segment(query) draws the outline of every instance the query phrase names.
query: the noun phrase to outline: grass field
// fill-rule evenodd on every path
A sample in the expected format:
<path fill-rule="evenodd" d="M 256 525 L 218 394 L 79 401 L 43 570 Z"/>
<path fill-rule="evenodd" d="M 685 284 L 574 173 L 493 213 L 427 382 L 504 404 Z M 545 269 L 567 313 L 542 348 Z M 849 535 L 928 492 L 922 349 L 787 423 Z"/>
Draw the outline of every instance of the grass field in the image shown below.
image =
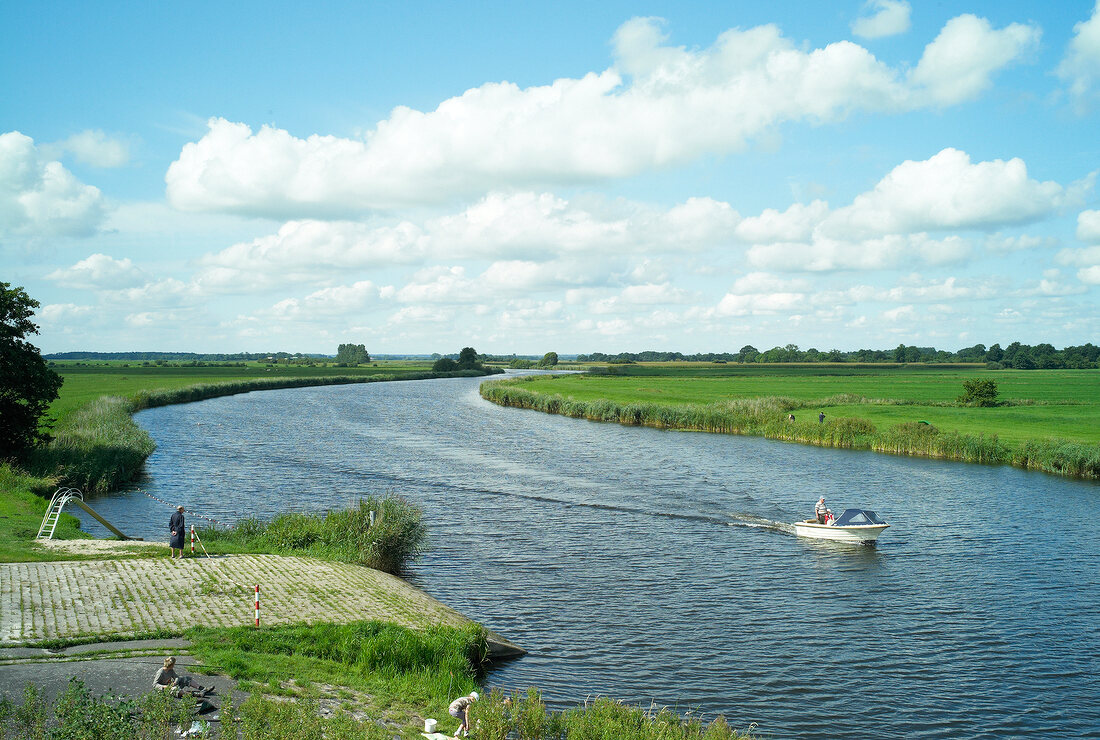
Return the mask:
<path fill-rule="evenodd" d="M 383 361 L 358 367 L 317 366 L 248 364 L 243 368 L 226 365 L 202 367 L 141 365 L 132 363 L 106 362 L 91 364 L 86 362 L 56 361 L 51 367 L 65 379 L 59 397 L 51 406 L 48 415 L 61 420 L 75 409 L 105 395 L 127 397 L 142 391 L 179 388 L 200 384 L 210 384 L 251 379 L 289 377 L 328 377 L 341 376 L 364 377 L 380 374 L 402 375 L 431 371 L 431 362 Z"/>
<path fill-rule="evenodd" d="M 588 418 L 667 427 L 750 434 L 830 446 L 858 448 L 985 462 L 1004 462 L 1070 475 L 1097 477 L 1100 472 L 1100 370 L 996 371 L 970 365 L 751 365 L 686 363 L 611 366 L 608 371 L 582 375 L 538 376 L 482 384 L 482 395 L 495 402 Z M 992 379 L 998 384 L 1000 405 L 988 409 L 957 404 L 965 379 Z M 826 414 L 826 424 L 818 424 L 818 413 Z M 797 417 L 794 425 L 787 422 L 788 413 Z"/>
<path fill-rule="evenodd" d="M 527 389 L 583 401 L 603 399 L 625 404 L 643 402 L 703 405 L 726 400 L 771 397 L 787 398 L 806 404 L 800 411 L 815 418 L 821 410 L 829 417 L 861 417 L 881 426 L 913 421 L 927 421 L 943 430 L 972 434 L 995 434 L 1004 441 L 1022 442 L 1027 439 L 1057 438 L 1081 442 L 1100 443 L 1100 370 L 990 371 L 978 366 L 953 366 L 715 365 L 689 366 L 671 363 L 667 365 L 624 366 L 622 375 L 540 376 L 524 384 Z M 992 408 L 954 407 L 965 379 L 989 378 L 997 382 L 1001 400 L 1014 404 Z M 834 398 L 852 395 L 874 401 L 903 401 L 903 405 L 887 403 L 836 403 Z"/>

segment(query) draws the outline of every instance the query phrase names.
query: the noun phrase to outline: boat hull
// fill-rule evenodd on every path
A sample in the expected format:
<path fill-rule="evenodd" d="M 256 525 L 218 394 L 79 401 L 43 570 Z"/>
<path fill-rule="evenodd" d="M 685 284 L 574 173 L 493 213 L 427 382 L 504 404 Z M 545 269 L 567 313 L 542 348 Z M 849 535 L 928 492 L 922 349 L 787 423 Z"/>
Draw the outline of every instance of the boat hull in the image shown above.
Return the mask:
<path fill-rule="evenodd" d="M 842 526 L 824 525 L 814 522 L 795 522 L 793 526 L 797 535 L 812 538 L 863 544 L 875 542 L 880 534 L 890 525 L 886 524 L 875 524 Z"/>

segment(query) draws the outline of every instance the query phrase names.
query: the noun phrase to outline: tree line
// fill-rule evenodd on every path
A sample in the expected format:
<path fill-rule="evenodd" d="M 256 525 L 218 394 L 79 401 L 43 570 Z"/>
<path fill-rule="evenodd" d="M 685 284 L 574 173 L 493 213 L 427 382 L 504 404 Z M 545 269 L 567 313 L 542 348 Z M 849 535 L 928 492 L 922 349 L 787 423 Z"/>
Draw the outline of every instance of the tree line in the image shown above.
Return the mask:
<path fill-rule="evenodd" d="M 737 352 L 684 354 L 679 352 L 648 351 L 611 354 L 596 352 L 577 356 L 577 362 L 602 362 L 616 364 L 639 362 L 661 362 L 682 361 L 687 362 L 788 363 L 792 362 L 879 363 L 982 363 L 993 369 L 1088 369 L 1100 367 L 1100 348 L 1090 343 L 1058 349 L 1049 344 L 1026 345 L 1015 341 L 1003 349 L 998 343 L 987 348 L 983 343 L 951 352 L 931 347 L 909 346 L 902 344 L 891 350 L 860 349 L 851 351 L 807 349 L 802 351 L 797 345 L 791 344 L 762 351 L 751 345 L 745 345 Z"/>

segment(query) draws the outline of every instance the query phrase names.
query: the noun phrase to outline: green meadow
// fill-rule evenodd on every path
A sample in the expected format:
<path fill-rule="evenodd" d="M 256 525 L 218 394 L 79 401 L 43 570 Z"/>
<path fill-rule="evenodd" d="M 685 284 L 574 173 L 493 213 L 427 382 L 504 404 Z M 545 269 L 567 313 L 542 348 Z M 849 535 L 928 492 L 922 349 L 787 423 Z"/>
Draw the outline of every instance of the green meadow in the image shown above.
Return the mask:
<path fill-rule="evenodd" d="M 382 361 L 356 367 L 338 367 L 332 364 L 310 366 L 277 364 L 248 363 L 241 367 L 228 364 L 201 366 L 175 365 L 143 365 L 139 362 L 103 362 L 55 361 L 50 366 L 64 378 L 59 398 L 51 405 L 49 415 L 60 420 L 73 410 L 103 396 L 131 397 L 141 391 L 177 389 L 200 384 L 212 384 L 254 379 L 286 378 L 361 377 L 382 374 L 399 376 L 430 371 L 432 362 Z"/>
<path fill-rule="evenodd" d="M 757 365 L 694 363 L 656 363 L 607 367 L 590 374 L 534 377 L 484 383 L 481 395 L 494 402 L 580 417 L 662 427 L 756 435 L 822 445 L 983 462 L 1008 463 L 1061 474 L 1100 478 L 1100 370 L 988 370 L 979 365 L 878 365 L 822 364 Z M 993 407 L 976 407 L 958 403 L 965 380 L 990 378 L 997 383 L 1000 404 Z M 827 416 L 824 425 L 818 422 L 820 412 Z"/>

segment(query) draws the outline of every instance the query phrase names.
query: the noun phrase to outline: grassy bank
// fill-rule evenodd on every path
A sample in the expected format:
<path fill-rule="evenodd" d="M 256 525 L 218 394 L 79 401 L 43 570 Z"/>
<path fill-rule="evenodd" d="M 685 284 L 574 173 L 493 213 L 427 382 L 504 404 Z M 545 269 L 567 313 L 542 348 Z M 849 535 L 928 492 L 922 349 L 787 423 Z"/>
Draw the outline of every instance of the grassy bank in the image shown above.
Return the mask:
<path fill-rule="evenodd" d="M 199 537 L 210 553 L 302 555 L 357 564 L 395 574 L 399 573 L 405 564 L 422 551 L 426 533 L 419 509 L 404 499 L 392 496 L 361 498 L 356 508 L 319 514 L 289 512 L 278 515 L 268 523 L 252 518 L 240 520 L 233 529 L 215 527 L 198 529 Z"/>
<path fill-rule="evenodd" d="M 1095 371 L 1019 371 L 1012 374 L 968 368 L 851 367 L 803 366 L 776 368 L 709 366 L 702 368 L 673 365 L 624 369 L 618 374 L 532 377 L 482 383 L 481 396 L 495 403 L 581 418 L 663 428 L 748 435 L 832 447 L 867 450 L 971 462 L 1006 464 L 1067 476 L 1100 479 L 1100 375 Z M 994 378 L 1002 388 L 1003 405 L 993 408 L 966 407 L 955 403 L 964 379 L 981 376 Z M 824 424 L 817 420 L 821 412 L 827 414 Z"/>
<path fill-rule="evenodd" d="M 215 696 L 220 704 L 220 736 L 256 740 L 290 740 L 419 738 L 425 717 L 437 718 L 440 731 L 451 735 L 458 723 L 446 712 L 449 702 L 478 688 L 487 653 L 486 632 L 477 625 L 412 630 L 385 623 L 365 621 L 341 625 L 294 625 L 274 627 L 197 628 L 189 630 L 190 653 L 200 661 L 200 671 L 231 676 L 250 698 L 237 707 L 229 696 Z M 563 711 L 548 710 L 536 689 L 506 697 L 498 690 L 491 691 L 469 710 L 476 738 L 542 740 L 629 738 L 633 740 L 727 740 L 750 737 L 731 729 L 720 716 L 706 724 L 696 717 L 683 718 L 668 709 L 647 711 L 602 697 Z M 21 703 L 0 700 L 0 739 L 43 738 L 49 722 L 65 730 L 51 737 L 167 738 L 166 729 L 179 723 L 190 703 L 174 701 L 165 691 L 125 700 L 93 696 L 76 681 L 52 707 L 33 686 L 28 688 Z"/>
<path fill-rule="evenodd" d="M 132 372 L 135 368 L 113 368 L 111 372 L 66 374 L 61 397 L 50 410 L 58 418 L 53 441 L 47 446 L 34 451 L 26 464 L 32 475 L 55 478 L 61 484 L 75 487 L 86 492 L 106 492 L 133 478 L 155 446 L 151 438 L 131 418 L 132 414 L 143 409 L 256 391 L 313 386 L 479 376 L 484 374 L 473 370 L 437 373 L 421 369 L 408 369 L 398 372 L 349 375 L 320 374 L 238 378 L 216 382 L 193 383 L 194 375 L 180 374 L 181 369 L 159 376 L 154 373 L 142 376 L 143 383 L 124 396 L 88 393 L 88 385 L 108 388 L 124 381 L 117 370 Z M 75 404 L 73 398 L 83 399 L 83 403 Z M 180 383 L 190 376 L 193 382 Z"/>

